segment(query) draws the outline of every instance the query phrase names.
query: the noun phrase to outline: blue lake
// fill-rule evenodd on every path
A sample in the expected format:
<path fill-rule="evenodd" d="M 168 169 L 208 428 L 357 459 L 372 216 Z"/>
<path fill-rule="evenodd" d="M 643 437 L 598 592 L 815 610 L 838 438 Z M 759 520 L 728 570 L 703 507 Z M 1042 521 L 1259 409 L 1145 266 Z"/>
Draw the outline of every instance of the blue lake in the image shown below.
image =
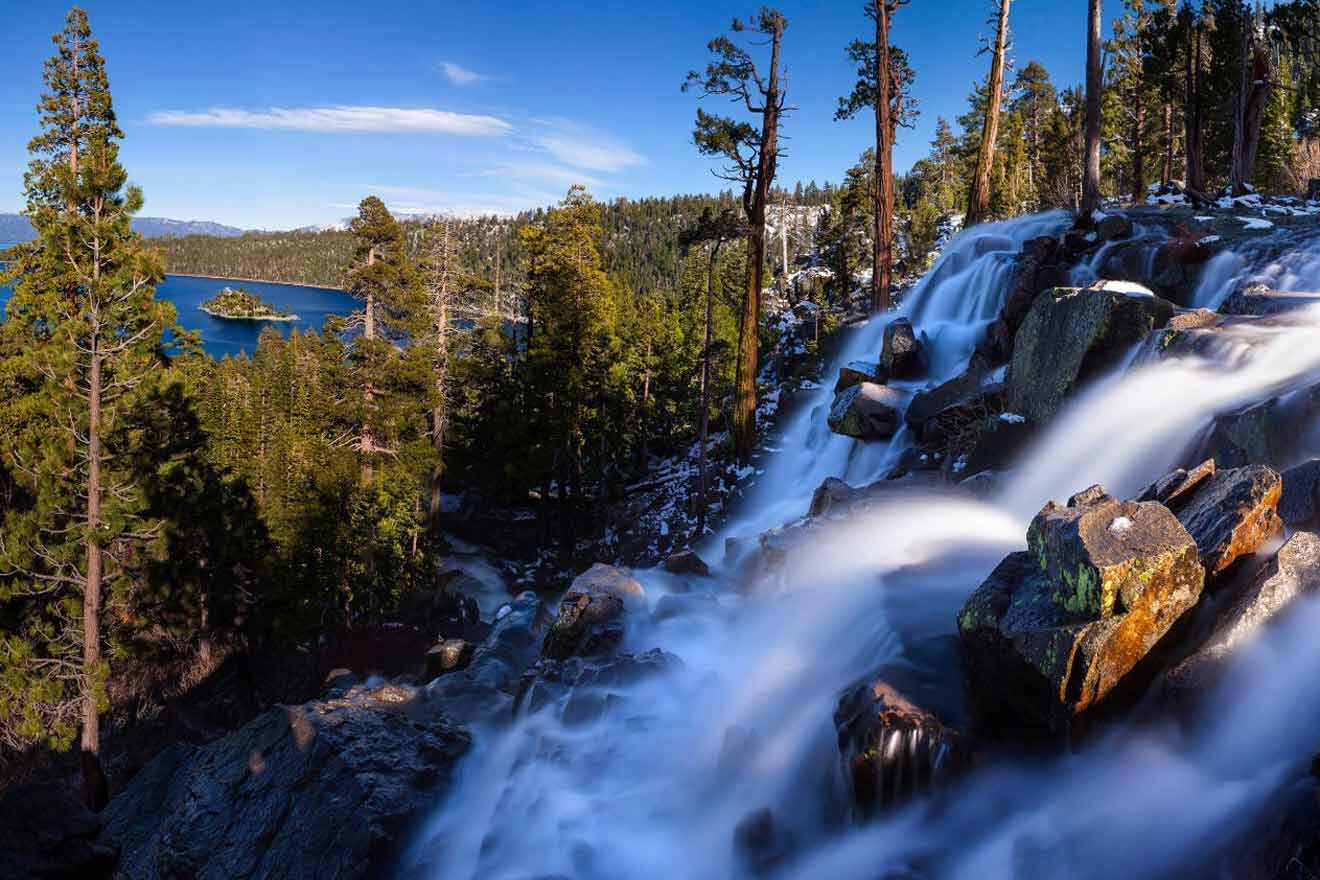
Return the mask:
<path fill-rule="evenodd" d="M 352 297 L 339 290 L 282 284 L 169 275 L 157 289 L 157 296 L 173 303 L 177 310 L 179 323 L 186 328 L 199 331 L 207 354 L 217 358 L 255 350 L 259 334 L 266 326 L 274 326 L 286 335 L 294 328 L 320 330 L 328 315 L 349 315 L 357 305 Z M 226 286 L 245 289 L 256 294 L 279 309 L 300 316 L 298 321 L 276 322 L 222 319 L 209 316 L 200 310 L 201 304 Z M 7 301 L 10 291 L 0 286 L 0 307 Z"/>

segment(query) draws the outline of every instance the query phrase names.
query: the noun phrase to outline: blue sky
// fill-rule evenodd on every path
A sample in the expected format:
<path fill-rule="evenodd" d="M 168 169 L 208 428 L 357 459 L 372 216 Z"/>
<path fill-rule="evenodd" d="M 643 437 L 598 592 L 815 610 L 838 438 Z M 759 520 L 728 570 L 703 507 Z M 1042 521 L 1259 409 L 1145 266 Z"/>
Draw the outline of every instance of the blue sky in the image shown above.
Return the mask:
<path fill-rule="evenodd" d="M 689 142 L 696 97 L 679 91 L 686 70 L 706 62 L 705 42 L 757 3 L 680 0 L 647 5 L 612 2 L 374 2 L 84 0 L 101 44 L 125 135 L 123 161 L 147 195 L 146 215 L 213 220 L 247 228 L 285 228 L 340 219 L 366 194 L 379 194 L 398 212 L 510 212 L 560 199 L 570 183 L 583 182 L 600 198 L 710 191 L 721 186 Z M 831 112 L 854 76 L 843 47 L 866 29 L 861 0 L 780 3 L 789 21 L 784 51 L 794 112 L 785 125 L 788 155 L 781 165 L 780 182 L 837 179 L 874 136 L 870 120 L 834 123 Z M 988 56 L 976 56 L 979 38 L 989 34 L 989 0 L 914 0 L 894 18 L 893 39 L 911 54 L 922 112 L 917 129 L 901 133 L 895 165 L 900 171 L 925 154 L 937 116 L 963 113 L 971 82 L 984 75 Z M 0 61 L 0 211 L 20 210 L 26 142 L 35 130 L 42 61 L 68 7 L 52 0 L 0 0 L 5 36 Z M 1085 1 L 1017 0 L 1012 12 L 1016 62 L 1044 62 L 1058 84 L 1080 82 L 1084 64 Z M 1120 0 L 1105 0 L 1108 15 L 1118 14 Z"/>

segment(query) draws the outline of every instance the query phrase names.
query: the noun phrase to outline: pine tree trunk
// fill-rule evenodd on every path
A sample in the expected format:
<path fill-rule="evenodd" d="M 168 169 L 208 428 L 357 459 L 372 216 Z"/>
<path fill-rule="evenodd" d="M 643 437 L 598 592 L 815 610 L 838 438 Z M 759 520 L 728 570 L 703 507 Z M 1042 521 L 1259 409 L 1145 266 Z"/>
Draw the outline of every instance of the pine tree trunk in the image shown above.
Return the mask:
<path fill-rule="evenodd" d="M 1203 158 L 1200 55 L 1201 47 L 1201 24 L 1194 21 L 1188 29 L 1186 60 L 1185 96 L 1186 106 L 1184 117 L 1185 135 L 1185 187 L 1198 198 L 1204 198 L 1205 176 Z"/>
<path fill-rule="evenodd" d="M 1164 138 L 1164 154 L 1161 183 L 1166 185 L 1171 181 L 1173 172 L 1174 144 L 1173 106 L 1171 101 L 1165 100 L 1163 108 Z"/>
<path fill-rule="evenodd" d="M 435 456 L 431 478 L 431 489 L 427 523 L 428 536 L 432 546 L 438 546 L 441 536 L 441 522 L 443 459 L 447 416 L 449 303 L 449 274 L 451 270 L 451 255 L 449 247 L 449 228 L 446 224 L 442 231 L 441 251 L 436 269 L 439 273 L 438 288 L 433 294 L 435 346 L 434 383 L 435 402 L 432 411 L 432 446 Z"/>
<path fill-rule="evenodd" d="M 1132 201 L 1139 203 L 1145 198 L 1145 152 L 1143 138 L 1143 131 L 1145 123 L 1145 108 L 1141 89 L 1137 88 L 1133 101 L 1132 116 L 1131 147 Z"/>
<path fill-rule="evenodd" d="M 714 278 L 720 245 L 718 239 L 713 245 L 709 261 L 706 286 L 703 344 L 700 380 L 700 400 L 698 457 L 697 538 L 704 536 L 706 527 L 709 503 L 707 465 L 707 454 L 709 415 L 710 377 L 710 354 L 713 332 L 713 294 Z"/>
<path fill-rule="evenodd" d="M 372 456 L 374 449 L 374 443 L 370 422 L 370 414 L 374 397 L 374 389 L 369 375 L 364 384 L 364 409 L 360 435 L 361 470 L 363 484 L 370 484 L 373 479 Z M 375 340 L 375 313 L 374 292 L 368 287 L 364 313 L 364 338 L 369 342 Z M 375 251 L 373 247 L 368 253 L 368 267 L 375 263 Z"/>
<path fill-rule="evenodd" d="M 1252 176 L 1259 145 L 1260 132 L 1272 75 L 1268 53 L 1255 46 L 1254 21 L 1249 21 L 1243 30 L 1241 77 L 1236 101 L 1235 126 L 1230 177 L 1231 192 L 1235 196 L 1245 195 Z"/>
<path fill-rule="evenodd" d="M 889 0 L 874 0 L 876 55 L 876 101 L 875 105 L 876 149 L 874 203 L 873 265 L 871 309 L 874 313 L 886 311 L 891 307 L 893 218 L 892 155 L 894 126 L 891 117 L 891 66 L 888 42 L 889 28 Z"/>
<path fill-rule="evenodd" d="M 990 186 L 995 154 L 1003 80 L 1004 57 L 1006 49 L 1009 9 L 1011 0 L 1000 0 L 996 41 L 994 47 L 987 96 L 987 103 L 981 139 L 965 224 L 970 226 L 987 219 L 989 212 Z"/>
<path fill-rule="evenodd" d="M 1101 205 L 1100 173 L 1101 108 L 1102 86 L 1101 29 L 1101 0 L 1089 0 L 1086 82 L 1085 156 L 1082 197 L 1079 214 L 1088 224 L 1092 215 Z"/>
<path fill-rule="evenodd" d="M 88 399 L 89 405 L 87 503 L 86 575 L 83 603 L 83 663 L 81 679 L 81 761 L 85 801 L 90 809 L 99 811 L 108 802 L 108 788 L 100 760 L 99 711 L 96 686 L 100 664 L 100 615 L 103 566 L 102 551 L 99 542 L 102 491 L 101 468 L 101 440 L 102 362 L 97 338 L 94 334 L 91 338 L 92 353 L 88 381 Z"/>
<path fill-rule="evenodd" d="M 745 287 L 739 326 L 738 359 L 736 377 L 733 434 L 736 457 L 743 466 L 750 461 L 756 438 L 757 376 L 759 365 L 759 326 L 760 302 L 766 253 L 766 207 L 777 161 L 780 102 L 778 62 L 783 31 L 777 30 L 773 34 L 770 71 L 764 102 L 758 169 L 748 217 L 748 247 Z"/>

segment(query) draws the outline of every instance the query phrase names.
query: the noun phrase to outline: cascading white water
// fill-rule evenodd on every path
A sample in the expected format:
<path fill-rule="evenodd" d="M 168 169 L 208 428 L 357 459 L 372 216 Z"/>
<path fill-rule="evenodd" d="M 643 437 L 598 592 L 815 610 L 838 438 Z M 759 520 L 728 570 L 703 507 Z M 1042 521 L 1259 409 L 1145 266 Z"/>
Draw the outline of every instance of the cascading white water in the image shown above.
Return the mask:
<path fill-rule="evenodd" d="M 1320 707 L 1299 689 L 1320 673 L 1320 647 L 1311 636 L 1320 608 L 1307 608 L 1246 657 L 1198 733 L 1189 737 L 1167 730 L 1121 728 L 1074 756 L 984 767 L 962 783 L 867 828 L 847 824 L 831 713 L 843 688 L 878 669 L 917 669 L 925 646 L 947 644 L 958 607 L 1005 552 L 1021 548 L 1027 521 L 1041 504 L 1098 481 L 1124 493 L 1161 474 L 1214 413 L 1282 390 L 1320 371 L 1320 309 L 1269 329 L 1247 329 L 1231 363 L 1159 360 L 1111 378 L 1073 402 L 986 503 L 937 493 L 899 495 L 858 517 L 828 524 L 788 560 L 783 590 L 769 596 L 740 597 L 728 589 L 683 597 L 688 613 L 632 622 L 624 650 L 664 649 L 682 660 L 677 669 L 611 689 L 615 704 L 602 719 L 574 722 L 553 705 L 508 727 L 476 730 L 474 750 L 404 866 L 404 875 L 432 878 L 736 878 L 750 875 L 731 843 L 738 823 L 758 809 L 772 807 L 782 847 L 795 854 L 782 876 L 870 880 L 905 864 L 920 864 L 923 877 L 1193 876 L 1207 841 L 1249 820 L 1310 749 Z M 973 230 L 957 239 L 903 307 L 934 345 L 937 377 L 952 375 L 996 311 L 1007 286 L 1006 254 L 1034 235 L 1058 233 L 1066 218 L 1051 214 Z M 787 425 L 744 516 L 721 535 L 748 535 L 803 515 L 812 490 L 827 475 L 862 483 L 883 475 L 891 451 L 830 435 L 813 404 Z M 838 361 L 877 356 L 883 320 L 856 330 Z M 1312 258 L 1290 260 L 1295 285 L 1320 287 L 1320 240 Z M 676 581 L 661 572 L 640 572 L 651 603 L 675 589 Z"/>

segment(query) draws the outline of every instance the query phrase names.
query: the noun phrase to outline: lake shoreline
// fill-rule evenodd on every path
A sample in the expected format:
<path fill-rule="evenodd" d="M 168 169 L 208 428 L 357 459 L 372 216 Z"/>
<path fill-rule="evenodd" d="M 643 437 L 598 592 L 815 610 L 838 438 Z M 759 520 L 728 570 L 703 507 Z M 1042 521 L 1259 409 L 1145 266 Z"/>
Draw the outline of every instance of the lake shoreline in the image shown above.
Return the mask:
<path fill-rule="evenodd" d="M 279 281 L 265 279 L 178 272 L 166 271 L 166 276 L 207 279 L 214 280 L 268 284 L 324 290 L 329 290 L 342 293 L 346 292 L 343 288 L 319 284 L 313 284 L 297 282 Z"/>

